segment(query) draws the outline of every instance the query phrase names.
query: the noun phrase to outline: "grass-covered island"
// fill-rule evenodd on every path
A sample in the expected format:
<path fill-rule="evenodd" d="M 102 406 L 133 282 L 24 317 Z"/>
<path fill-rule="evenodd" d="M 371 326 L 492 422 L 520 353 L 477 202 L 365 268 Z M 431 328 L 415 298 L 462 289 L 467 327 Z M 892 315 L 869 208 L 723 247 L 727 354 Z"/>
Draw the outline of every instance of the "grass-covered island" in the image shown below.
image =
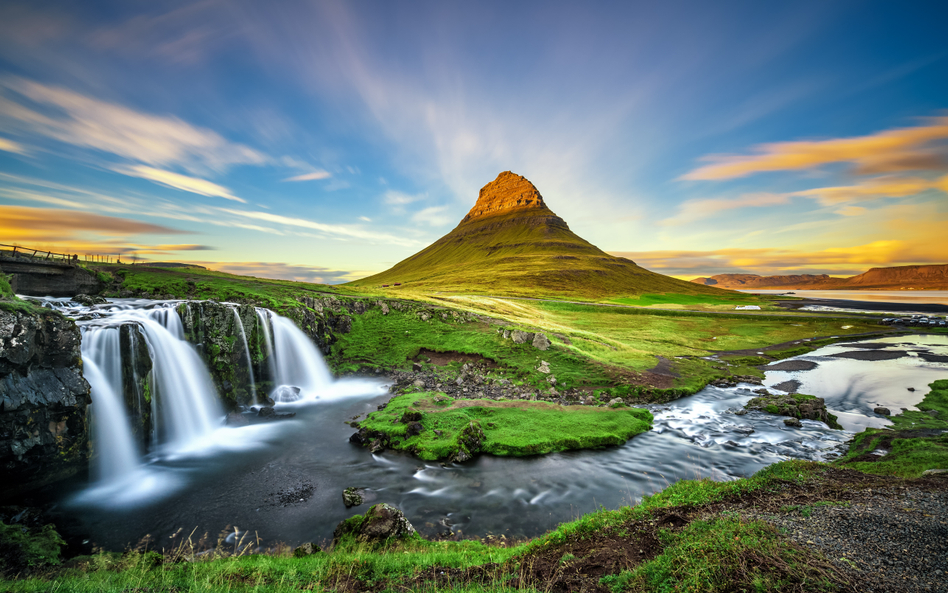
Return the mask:
<path fill-rule="evenodd" d="M 573 449 L 585 449 L 619 445 L 636 435 L 650 430 L 652 416 L 647 410 L 618 404 L 614 407 L 566 406 L 532 401 L 456 400 L 438 393 L 421 392 L 401 395 L 391 399 L 383 409 L 373 413 L 357 425 L 361 430 L 354 439 L 376 451 L 385 448 L 408 451 L 425 460 L 448 460 L 463 462 L 480 453 L 502 456 L 534 455 Z"/>

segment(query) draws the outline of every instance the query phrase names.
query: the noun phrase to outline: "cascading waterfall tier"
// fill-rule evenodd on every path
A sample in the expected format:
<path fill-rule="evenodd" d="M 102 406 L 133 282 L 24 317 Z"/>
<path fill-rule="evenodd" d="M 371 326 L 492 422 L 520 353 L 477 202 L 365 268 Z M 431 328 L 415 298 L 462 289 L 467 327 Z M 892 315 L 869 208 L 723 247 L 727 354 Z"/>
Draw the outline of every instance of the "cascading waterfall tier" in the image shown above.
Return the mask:
<path fill-rule="evenodd" d="M 200 353 L 206 345 L 189 343 L 186 337 L 195 337 L 195 332 L 185 327 L 179 311 L 193 316 L 196 312 L 185 302 L 118 299 L 103 305 L 79 306 L 67 299 L 46 299 L 42 302 L 77 320 L 82 330 L 82 353 L 92 387 L 92 413 L 95 430 L 96 466 L 94 472 L 100 482 L 111 482 L 131 474 L 142 461 L 146 451 L 159 458 L 202 449 L 224 425 L 225 412 L 219 393 Z M 236 304 L 200 303 L 202 308 L 217 307 L 217 311 L 233 315 L 230 340 L 238 340 L 240 360 L 246 365 L 251 384 L 242 386 L 257 399 L 256 380 L 261 380 L 273 386 L 269 394 L 278 405 L 347 395 L 345 390 L 334 389 L 334 379 L 313 342 L 290 320 L 263 308 L 255 308 L 256 323 L 248 326 L 253 332 L 258 366 L 256 375 L 248 335 Z M 206 331 L 199 336 L 207 340 Z"/>

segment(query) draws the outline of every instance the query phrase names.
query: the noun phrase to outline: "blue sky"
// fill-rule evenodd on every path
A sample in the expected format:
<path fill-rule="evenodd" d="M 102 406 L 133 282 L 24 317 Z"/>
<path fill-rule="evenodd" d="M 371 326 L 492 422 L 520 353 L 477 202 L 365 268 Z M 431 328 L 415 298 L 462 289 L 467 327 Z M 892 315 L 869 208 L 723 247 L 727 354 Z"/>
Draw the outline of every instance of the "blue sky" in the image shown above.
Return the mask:
<path fill-rule="evenodd" d="M 528 177 L 575 232 L 607 251 L 628 256 L 650 269 L 687 278 L 724 272 L 853 274 L 874 266 L 948 262 L 941 239 L 948 220 L 948 40 L 943 29 L 948 7 L 944 2 L 661 2 L 569 3 L 561 2 L 210 2 L 4 2 L 0 9 L 0 241 L 68 251 L 121 253 L 154 260 L 194 261 L 229 271 L 325 282 L 346 281 L 385 269 L 451 230 L 474 203 L 479 188 L 507 169 Z"/>

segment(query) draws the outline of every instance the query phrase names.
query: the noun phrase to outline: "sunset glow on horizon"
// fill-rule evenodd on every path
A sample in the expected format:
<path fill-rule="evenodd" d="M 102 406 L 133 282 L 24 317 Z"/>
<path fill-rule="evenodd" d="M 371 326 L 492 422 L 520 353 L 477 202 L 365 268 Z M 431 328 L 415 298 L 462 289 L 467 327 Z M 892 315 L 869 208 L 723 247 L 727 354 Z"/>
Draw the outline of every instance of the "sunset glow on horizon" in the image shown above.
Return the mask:
<path fill-rule="evenodd" d="M 380 272 L 451 231 L 473 205 L 480 188 L 506 169 L 528 178 L 575 233 L 608 252 L 630 258 L 648 269 L 686 279 L 723 273 L 855 275 L 875 267 L 948 262 L 948 45 L 943 30 L 948 4 L 937 2 L 657 3 L 480 2 L 476 3 L 296 1 L 273 4 L 208 0 L 197 2 L 5 2 L 0 8 L 0 242 L 66 253 L 99 253 L 140 260 L 190 262 L 233 273 L 325 283 L 346 282 Z"/>

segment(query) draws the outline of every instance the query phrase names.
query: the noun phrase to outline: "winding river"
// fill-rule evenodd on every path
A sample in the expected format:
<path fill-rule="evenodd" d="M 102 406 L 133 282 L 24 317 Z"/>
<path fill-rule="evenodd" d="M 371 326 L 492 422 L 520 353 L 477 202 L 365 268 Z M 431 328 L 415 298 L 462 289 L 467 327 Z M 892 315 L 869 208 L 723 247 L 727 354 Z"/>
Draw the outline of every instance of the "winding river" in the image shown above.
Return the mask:
<path fill-rule="evenodd" d="M 832 345 L 801 357 L 812 370 L 766 372 L 765 386 L 795 384 L 800 392 L 822 396 L 847 430 L 832 430 L 820 422 L 803 420 L 803 428 L 786 428 L 781 418 L 756 412 L 734 415 L 760 386 L 708 387 L 695 395 L 650 408 L 655 416 L 654 428 L 618 447 L 525 458 L 480 457 L 467 464 L 441 466 L 390 451 L 378 456 L 347 442 L 353 431 L 344 421 L 364 416 L 388 399 L 387 385 L 376 379 L 317 380 L 308 387 L 316 393 L 294 402 L 276 404 L 277 412 L 294 412 L 295 417 L 262 424 L 228 428 L 211 410 L 214 426 L 186 443 L 141 453 L 120 478 L 100 479 L 92 485 L 76 482 L 54 494 L 70 531 L 85 534 L 89 544 L 119 550 L 149 535 L 158 547 L 194 532 L 196 538 L 207 531 L 213 540 L 223 529 L 246 531 L 269 543 L 326 542 L 338 522 L 368 507 L 346 509 L 340 494 L 346 486 L 367 488 L 367 503 L 388 502 L 400 507 L 422 534 L 501 535 L 529 538 L 599 507 L 614 508 L 637 500 L 683 478 L 727 480 L 748 476 L 765 466 L 787 458 L 829 460 L 839 454 L 854 430 L 888 423 L 871 411 L 874 406 L 911 409 L 923 398 L 931 381 L 948 377 L 948 336 L 920 335 Z M 56 304 L 84 321 L 84 358 L 95 353 L 85 345 L 89 333 L 118 322 L 121 315 L 144 317 L 173 328 L 174 309 L 167 304 L 138 302 L 99 306 L 92 317 L 89 309 Z M 325 378 L 325 367 L 311 343 L 302 355 Z M 276 340 L 301 347 L 294 334 L 275 334 Z M 889 352 L 868 358 L 851 352 Z M 93 399 L 99 398 L 103 379 L 94 386 Z M 279 317 L 270 315 L 273 327 L 282 325 Z"/>

